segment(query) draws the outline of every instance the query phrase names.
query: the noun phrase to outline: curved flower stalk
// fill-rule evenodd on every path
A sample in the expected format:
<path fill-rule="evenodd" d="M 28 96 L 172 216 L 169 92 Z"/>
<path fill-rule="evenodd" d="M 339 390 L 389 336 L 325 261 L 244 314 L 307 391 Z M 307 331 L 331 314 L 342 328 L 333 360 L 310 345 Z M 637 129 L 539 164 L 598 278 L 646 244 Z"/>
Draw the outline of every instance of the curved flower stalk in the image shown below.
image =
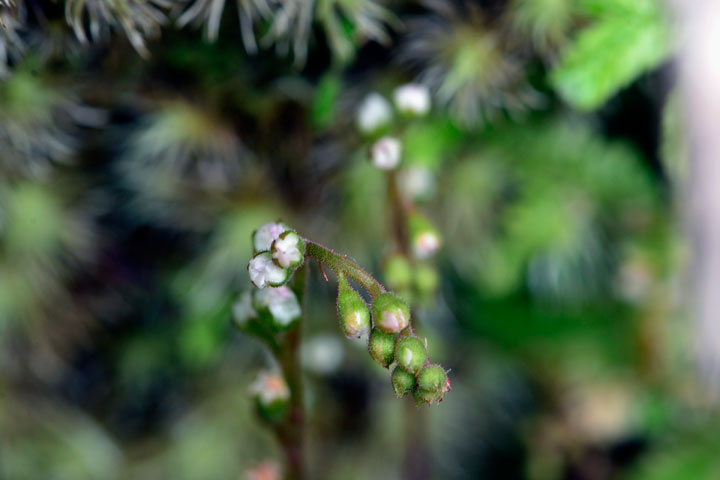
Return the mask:
<path fill-rule="evenodd" d="M 148 38 L 154 38 L 160 35 L 161 26 L 165 24 L 166 18 L 164 11 L 172 5 L 172 0 L 67 0 L 65 4 L 65 17 L 67 22 L 72 28 L 77 38 L 81 43 L 86 44 L 92 41 L 98 41 L 108 36 L 112 28 L 122 30 L 132 46 L 140 55 L 146 58 L 151 55 L 145 43 Z"/>

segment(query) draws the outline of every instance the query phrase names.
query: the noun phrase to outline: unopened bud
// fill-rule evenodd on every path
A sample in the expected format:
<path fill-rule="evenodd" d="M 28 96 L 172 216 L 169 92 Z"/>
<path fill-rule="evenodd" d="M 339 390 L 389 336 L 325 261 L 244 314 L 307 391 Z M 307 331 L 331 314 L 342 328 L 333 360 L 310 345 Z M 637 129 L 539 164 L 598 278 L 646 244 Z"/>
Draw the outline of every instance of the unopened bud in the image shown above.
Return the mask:
<path fill-rule="evenodd" d="M 422 259 L 427 258 L 434 254 L 441 246 L 441 238 L 439 233 L 432 223 L 424 215 L 417 213 L 413 213 L 409 219 L 409 227 L 413 252 L 418 258 Z"/>
<path fill-rule="evenodd" d="M 287 282 L 292 271 L 276 265 L 273 261 L 272 255 L 267 250 L 256 254 L 249 263 L 248 269 L 251 282 L 258 288 L 264 288 L 268 286 L 280 286 Z"/>
<path fill-rule="evenodd" d="M 290 327 L 301 318 L 302 312 L 298 299 L 294 292 L 288 286 L 283 286 L 276 288 L 267 288 L 255 290 L 253 294 L 253 307 L 259 312 L 269 312 L 273 329 L 278 330 L 284 330 Z"/>
<path fill-rule="evenodd" d="M 362 133 L 369 134 L 376 132 L 389 124 L 392 119 L 392 109 L 390 104 L 383 96 L 376 92 L 367 95 L 363 100 L 359 107 L 357 115 L 357 126 Z"/>
<path fill-rule="evenodd" d="M 253 233 L 252 238 L 254 251 L 256 252 L 269 251 L 273 242 L 280 234 L 290 229 L 288 226 L 281 222 L 269 222 L 264 224 Z"/>
<path fill-rule="evenodd" d="M 338 316 L 342 330 L 347 338 L 358 338 L 370 332 L 370 312 L 368 307 L 361 295 L 349 285 L 347 280 L 344 274 L 338 273 L 338 279 L 339 289 L 337 303 Z"/>
<path fill-rule="evenodd" d="M 393 362 L 395 346 L 395 334 L 385 333 L 375 328 L 372 329 L 369 337 L 368 348 L 369 352 L 373 359 L 386 368 Z"/>
<path fill-rule="evenodd" d="M 400 367 L 412 374 L 417 374 L 423 367 L 426 363 L 427 359 L 427 350 L 424 342 L 419 337 L 401 337 L 396 341 L 395 360 Z"/>
<path fill-rule="evenodd" d="M 414 375 L 396 366 L 392 373 L 392 384 L 395 392 L 398 397 L 403 397 L 412 391 L 416 383 L 416 379 Z"/>
<path fill-rule="evenodd" d="M 271 251 L 273 259 L 278 266 L 288 269 L 294 269 L 300 266 L 304 260 L 305 245 L 301 237 L 295 231 L 289 230 L 279 235 L 273 242 L 271 247 Z"/>
<path fill-rule="evenodd" d="M 396 88 L 393 94 L 393 99 L 396 106 L 400 112 L 407 114 L 418 116 L 422 116 L 428 113 L 431 105 L 430 94 L 428 88 L 421 84 L 409 83 Z"/>
<path fill-rule="evenodd" d="M 386 292 L 377 296 L 373 302 L 372 309 L 373 307 L 374 326 L 378 329 L 386 333 L 397 333 L 404 329 L 409 325 L 410 315 L 410 309 L 406 302 L 392 292 Z"/>
<path fill-rule="evenodd" d="M 266 420 L 272 423 L 275 423 L 282 420 L 288 412 L 290 393 L 288 386 L 283 377 L 279 374 L 267 372 L 261 372 L 250 387 L 250 392 L 254 395 L 260 415 Z"/>
<path fill-rule="evenodd" d="M 440 281 L 438 273 L 434 266 L 424 263 L 420 263 L 415 265 L 414 281 L 415 287 L 420 297 L 425 298 L 434 294 L 437 290 Z"/>
<path fill-rule="evenodd" d="M 387 258 L 385 262 L 383 277 L 384 275 L 385 284 L 393 290 L 400 290 L 408 287 L 411 285 L 413 278 L 413 274 L 412 267 L 407 257 L 401 254 L 396 254 Z"/>
<path fill-rule="evenodd" d="M 381 138 L 371 146 L 370 157 L 373 164 L 376 167 L 383 170 L 393 170 L 400 164 L 402 147 L 400 141 L 395 138 L 386 136 Z"/>
<path fill-rule="evenodd" d="M 430 365 L 423 368 L 418 375 L 417 379 L 418 383 L 416 393 L 416 403 L 419 397 L 426 403 L 437 403 L 441 401 L 443 397 L 450 389 L 450 381 L 444 369 L 438 365 Z"/>

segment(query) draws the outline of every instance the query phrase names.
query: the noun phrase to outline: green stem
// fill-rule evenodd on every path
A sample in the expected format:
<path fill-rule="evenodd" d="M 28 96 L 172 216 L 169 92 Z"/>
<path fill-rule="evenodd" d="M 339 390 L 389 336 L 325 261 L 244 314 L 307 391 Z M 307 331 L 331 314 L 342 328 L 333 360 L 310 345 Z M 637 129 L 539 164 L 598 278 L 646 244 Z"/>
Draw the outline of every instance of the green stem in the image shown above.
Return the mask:
<path fill-rule="evenodd" d="M 354 280 L 365 289 L 374 298 L 387 290 L 371 275 L 363 269 L 347 256 L 339 254 L 328 248 L 309 240 L 305 239 L 306 249 L 306 255 L 311 258 L 315 259 L 331 268 L 337 273 L 343 273 Z"/>

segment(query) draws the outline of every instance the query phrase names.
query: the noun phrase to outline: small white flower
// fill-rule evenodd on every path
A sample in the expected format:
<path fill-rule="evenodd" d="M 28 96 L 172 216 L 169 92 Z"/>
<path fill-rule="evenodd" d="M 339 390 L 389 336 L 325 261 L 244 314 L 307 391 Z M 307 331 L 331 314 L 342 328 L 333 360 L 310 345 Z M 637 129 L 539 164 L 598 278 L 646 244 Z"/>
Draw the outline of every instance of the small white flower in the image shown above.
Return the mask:
<path fill-rule="evenodd" d="M 247 324 L 249 320 L 258 316 L 252 305 L 251 295 L 250 291 L 246 291 L 241 294 L 239 299 L 234 303 L 232 308 L 233 318 L 236 325 L 241 328 Z"/>
<path fill-rule="evenodd" d="M 391 106 L 383 96 L 376 92 L 372 92 L 366 96 L 360 105 L 357 114 L 357 125 L 360 131 L 364 133 L 370 133 L 374 132 L 380 128 L 389 124 L 392 118 L 392 110 Z"/>
<path fill-rule="evenodd" d="M 414 166 L 409 168 L 405 168 L 400 171 L 398 177 L 398 184 L 400 192 L 405 199 L 412 202 L 428 200 L 433 196 L 436 190 L 436 180 L 432 171 L 428 168 L 424 166 Z"/>
<path fill-rule="evenodd" d="M 399 111 L 419 116 L 423 116 L 429 112 L 431 104 L 430 95 L 428 88 L 421 84 L 409 83 L 396 88 L 393 94 L 394 102 Z"/>
<path fill-rule="evenodd" d="M 413 243 L 413 251 L 418 258 L 423 259 L 430 257 L 440 248 L 441 242 L 439 235 L 435 232 L 430 230 L 419 233 L 419 234 L 415 236 Z"/>
<path fill-rule="evenodd" d="M 289 275 L 288 270 L 280 267 L 273 262 L 272 255 L 266 251 L 258 254 L 252 258 L 248 266 L 248 269 L 251 282 L 257 287 L 261 289 L 267 286 L 278 286 L 284 283 L 287 279 Z"/>
<path fill-rule="evenodd" d="M 267 406 L 276 401 L 287 401 L 290 397 L 290 392 L 286 382 L 282 376 L 278 374 L 269 372 L 260 372 L 256 379 L 250 387 L 250 392 L 257 396 L 262 405 Z"/>
<path fill-rule="evenodd" d="M 286 286 L 282 286 L 278 288 L 268 288 L 256 291 L 255 298 L 257 308 L 268 308 L 274 320 L 279 327 L 286 327 L 301 316 L 302 313 L 300 305 L 296 296 L 292 290 Z"/>
<path fill-rule="evenodd" d="M 281 222 L 269 222 L 264 224 L 257 230 L 253 234 L 253 246 L 256 252 L 260 252 L 270 250 L 273 241 L 281 235 L 284 231 L 290 230 L 288 226 Z"/>
<path fill-rule="evenodd" d="M 304 366 L 316 373 L 326 375 L 333 373 L 339 369 L 343 361 L 345 353 L 344 347 L 337 337 L 333 335 L 322 334 L 322 335 L 314 336 L 305 343 L 301 351 Z"/>
<path fill-rule="evenodd" d="M 381 137 L 371 148 L 371 159 L 373 164 L 378 168 L 385 170 L 390 170 L 394 169 L 399 165 L 401 157 L 401 145 L 400 141 L 392 137 Z"/>
<path fill-rule="evenodd" d="M 273 243 L 271 249 L 273 258 L 277 264 L 284 268 L 296 268 L 301 264 L 304 258 L 304 245 L 302 240 L 298 234 L 292 231 L 287 231 L 280 235 Z"/>

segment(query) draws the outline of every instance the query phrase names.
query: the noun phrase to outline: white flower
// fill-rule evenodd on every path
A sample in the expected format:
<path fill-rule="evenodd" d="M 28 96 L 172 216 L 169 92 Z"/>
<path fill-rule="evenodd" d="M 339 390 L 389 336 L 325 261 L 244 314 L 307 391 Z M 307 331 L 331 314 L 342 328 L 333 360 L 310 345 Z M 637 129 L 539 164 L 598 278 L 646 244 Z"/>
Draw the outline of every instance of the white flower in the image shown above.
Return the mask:
<path fill-rule="evenodd" d="M 232 308 L 233 318 L 236 325 L 241 328 L 247 324 L 249 320 L 258 316 L 252 305 L 252 303 L 250 291 L 245 291 L 235 303 L 234 303 Z"/>
<path fill-rule="evenodd" d="M 338 370 L 343 361 L 345 352 L 344 347 L 337 337 L 333 335 L 324 334 L 313 337 L 304 344 L 302 350 L 302 358 L 304 366 L 315 373 L 326 375 L 330 374 Z"/>
<path fill-rule="evenodd" d="M 406 200 L 414 202 L 428 200 L 434 195 L 436 188 L 436 180 L 434 175 L 430 169 L 424 166 L 416 166 L 402 169 L 399 173 L 398 180 L 398 184 L 401 194 Z"/>
<path fill-rule="evenodd" d="M 285 282 L 289 276 L 289 271 L 276 265 L 272 259 L 272 255 L 268 252 L 261 252 L 251 259 L 248 268 L 250 279 L 255 286 L 262 289 L 268 286 L 278 286 Z"/>
<path fill-rule="evenodd" d="M 392 137 L 381 137 L 371 148 L 371 161 L 376 167 L 385 170 L 391 170 L 395 168 L 399 165 L 401 157 L 401 145 L 400 141 Z"/>
<path fill-rule="evenodd" d="M 286 286 L 282 286 L 278 288 L 268 288 L 256 291 L 255 298 L 257 308 L 268 308 L 274 320 L 279 327 L 286 327 L 301 316 L 302 313 L 300 305 L 296 296 L 292 290 Z"/>
<path fill-rule="evenodd" d="M 260 372 L 256 379 L 250 387 L 250 392 L 257 396 L 262 405 L 267 406 L 276 401 L 287 401 L 290 397 L 290 392 L 286 382 L 282 376 L 278 374 L 269 372 Z"/>
<path fill-rule="evenodd" d="M 304 245 L 302 240 L 298 234 L 292 231 L 287 231 L 280 235 L 273 243 L 271 249 L 273 258 L 277 264 L 284 268 L 296 268 L 301 264 L 304 258 Z"/>
<path fill-rule="evenodd" d="M 441 243 L 439 235 L 435 232 L 430 230 L 419 233 L 414 239 L 413 246 L 413 250 L 416 256 L 421 259 L 427 258 L 434 254 L 440 247 Z"/>
<path fill-rule="evenodd" d="M 431 104 L 430 95 L 428 88 L 420 84 L 409 83 L 396 88 L 393 95 L 394 102 L 399 111 L 419 116 L 423 116 L 429 112 Z"/>
<path fill-rule="evenodd" d="M 269 251 L 273 242 L 273 241 L 285 231 L 289 230 L 288 226 L 281 222 L 269 222 L 264 224 L 257 230 L 253 234 L 253 246 L 256 252 Z"/>
<path fill-rule="evenodd" d="M 364 133 L 371 133 L 388 124 L 392 118 L 392 110 L 391 106 L 383 96 L 376 92 L 367 95 L 362 102 L 359 107 L 356 120 L 359 130 Z"/>

